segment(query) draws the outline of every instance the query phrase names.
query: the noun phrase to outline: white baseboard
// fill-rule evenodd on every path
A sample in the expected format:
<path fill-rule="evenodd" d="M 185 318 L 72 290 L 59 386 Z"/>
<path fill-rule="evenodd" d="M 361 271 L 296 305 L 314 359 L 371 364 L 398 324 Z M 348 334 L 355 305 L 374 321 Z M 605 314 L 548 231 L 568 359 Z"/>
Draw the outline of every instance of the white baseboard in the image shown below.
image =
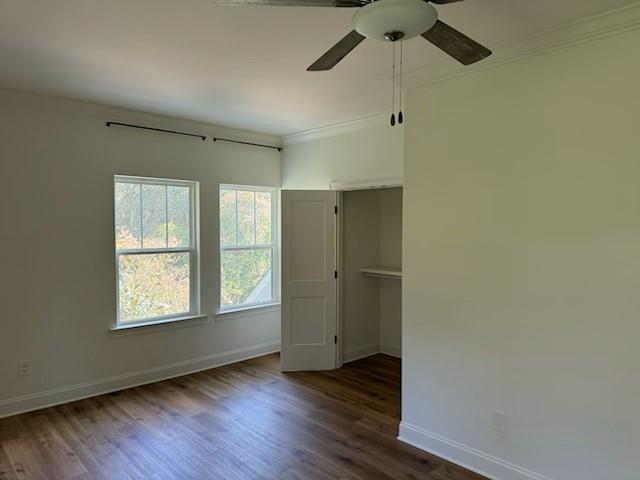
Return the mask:
<path fill-rule="evenodd" d="M 343 357 L 343 363 L 348 363 L 381 353 L 398 358 L 401 358 L 401 348 L 397 346 L 373 344 L 369 344 L 349 349 L 344 352 Z"/>
<path fill-rule="evenodd" d="M 280 350 L 280 342 L 270 342 L 255 345 L 161 366 L 100 379 L 21 396 L 0 400 L 0 418 L 27 412 L 107 393 L 177 377 L 277 352 Z"/>
<path fill-rule="evenodd" d="M 442 436 L 402 421 L 400 427 L 399 440 L 444 459 L 450 462 L 493 480 L 551 480 L 551 479 L 496 457 L 446 438 Z"/>
<path fill-rule="evenodd" d="M 348 363 L 380 353 L 380 347 L 377 343 L 373 344 L 359 346 L 345 351 L 343 355 L 343 363 Z"/>
<path fill-rule="evenodd" d="M 381 353 L 398 358 L 401 358 L 401 347 L 399 346 L 393 345 L 389 345 L 381 344 L 380 347 L 380 353 Z"/>

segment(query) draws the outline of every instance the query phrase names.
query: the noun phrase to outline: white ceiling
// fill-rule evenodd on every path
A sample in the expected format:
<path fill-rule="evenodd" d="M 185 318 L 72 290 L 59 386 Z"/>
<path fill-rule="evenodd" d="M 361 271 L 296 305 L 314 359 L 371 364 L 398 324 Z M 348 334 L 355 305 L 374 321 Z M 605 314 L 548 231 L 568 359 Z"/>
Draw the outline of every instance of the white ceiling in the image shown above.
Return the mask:
<path fill-rule="evenodd" d="M 388 111 L 391 97 L 390 69 L 391 51 L 389 45 L 367 40 L 331 72 L 308 73 L 306 67 L 349 31 L 352 9 L 272 7 L 217 7 L 208 0 L 0 0 L 0 87 L 72 98 L 280 135 L 345 121 Z M 638 0 L 469 0 L 438 8 L 441 19 L 488 46 L 503 45 L 510 40 L 633 3 Z M 405 66 L 409 71 L 450 60 L 427 42 L 418 38 L 405 43 Z"/>

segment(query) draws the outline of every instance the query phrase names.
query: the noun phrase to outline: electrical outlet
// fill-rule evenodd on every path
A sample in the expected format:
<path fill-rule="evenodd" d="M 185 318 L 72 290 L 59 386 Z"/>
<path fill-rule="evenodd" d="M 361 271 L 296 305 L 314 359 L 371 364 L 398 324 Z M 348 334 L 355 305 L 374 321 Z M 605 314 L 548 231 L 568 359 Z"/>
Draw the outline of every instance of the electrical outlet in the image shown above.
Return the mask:
<path fill-rule="evenodd" d="M 18 376 L 21 377 L 27 376 L 31 375 L 32 371 L 32 369 L 31 362 L 28 360 L 18 361 Z"/>
<path fill-rule="evenodd" d="M 504 433 L 506 432 L 506 416 L 505 412 L 498 410 L 493 410 L 491 415 L 491 419 L 492 429 L 497 432 Z"/>

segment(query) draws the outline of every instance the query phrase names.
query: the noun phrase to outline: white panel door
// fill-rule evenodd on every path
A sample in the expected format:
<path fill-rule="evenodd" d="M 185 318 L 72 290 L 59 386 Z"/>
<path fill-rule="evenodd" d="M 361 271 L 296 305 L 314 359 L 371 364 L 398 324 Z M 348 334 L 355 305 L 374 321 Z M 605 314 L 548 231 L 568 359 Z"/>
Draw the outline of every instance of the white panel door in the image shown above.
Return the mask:
<path fill-rule="evenodd" d="M 336 217 L 337 191 L 282 191 L 282 311 L 281 366 L 283 371 L 310 370 L 328 370 L 336 368 L 337 302 L 336 258 L 337 240 Z"/>

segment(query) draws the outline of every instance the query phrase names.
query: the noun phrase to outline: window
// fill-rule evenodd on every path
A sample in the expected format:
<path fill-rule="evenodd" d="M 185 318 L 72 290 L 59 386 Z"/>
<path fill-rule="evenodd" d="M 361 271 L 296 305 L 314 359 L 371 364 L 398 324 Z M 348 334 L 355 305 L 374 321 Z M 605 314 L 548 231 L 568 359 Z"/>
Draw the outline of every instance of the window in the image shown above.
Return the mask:
<path fill-rule="evenodd" d="M 197 195 L 197 182 L 192 182 L 145 178 L 116 176 L 114 192 L 115 202 L 115 239 L 117 286 L 117 324 L 121 326 L 193 316 L 199 313 L 198 284 L 198 262 L 196 213 Z"/>
<path fill-rule="evenodd" d="M 219 201 L 221 286 L 220 297 L 220 311 L 235 310 L 278 302 L 278 258 L 276 223 L 276 190 L 269 188 L 221 185 Z"/>

